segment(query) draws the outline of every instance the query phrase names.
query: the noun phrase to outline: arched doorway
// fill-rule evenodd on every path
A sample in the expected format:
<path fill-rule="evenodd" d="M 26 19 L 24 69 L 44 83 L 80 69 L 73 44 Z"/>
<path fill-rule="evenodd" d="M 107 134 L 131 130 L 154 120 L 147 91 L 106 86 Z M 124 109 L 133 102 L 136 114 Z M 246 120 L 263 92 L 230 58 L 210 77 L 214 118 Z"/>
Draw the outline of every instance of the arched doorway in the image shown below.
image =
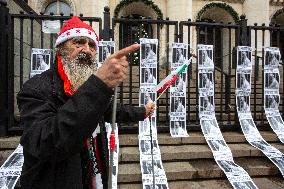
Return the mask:
<path fill-rule="evenodd" d="M 281 54 L 282 58 L 284 55 L 284 32 L 283 30 L 279 30 L 271 33 L 271 46 L 278 47 L 279 47 Z M 275 25 L 277 26 L 284 27 L 284 8 L 281 9 L 275 12 L 271 19 L 271 25 Z"/>
<path fill-rule="evenodd" d="M 138 1 L 133 1 L 121 1 L 116 7 L 114 13 L 115 17 L 121 18 L 132 19 L 145 19 L 149 18 L 154 19 L 162 19 L 163 16 L 160 9 L 151 1 L 146 0 Z M 156 37 L 154 33 L 156 33 L 156 26 L 149 24 L 145 23 L 131 22 L 127 22 L 119 25 L 119 41 L 120 47 L 124 47 L 136 42 L 139 43 L 139 38 L 154 38 Z M 137 52 L 133 55 L 135 56 L 132 62 L 132 65 L 139 65 L 139 52 Z"/>
<path fill-rule="evenodd" d="M 220 27 L 210 26 L 199 27 L 197 32 L 198 34 L 198 39 L 197 43 L 202 44 L 209 44 L 214 46 L 214 58 L 215 66 L 220 67 L 221 63 L 224 58 L 224 55 L 231 53 L 229 47 L 229 37 L 233 43 L 234 39 L 229 35 L 229 31 Z M 201 9 L 197 15 L 196 21 L 199 21 L 213 23 L 222 23 L 226 24 L 231 23 L 236 23 L 239 19 L 238 13 L 230 6 L 224 3 L 211 3 L 206 5 Z"/>

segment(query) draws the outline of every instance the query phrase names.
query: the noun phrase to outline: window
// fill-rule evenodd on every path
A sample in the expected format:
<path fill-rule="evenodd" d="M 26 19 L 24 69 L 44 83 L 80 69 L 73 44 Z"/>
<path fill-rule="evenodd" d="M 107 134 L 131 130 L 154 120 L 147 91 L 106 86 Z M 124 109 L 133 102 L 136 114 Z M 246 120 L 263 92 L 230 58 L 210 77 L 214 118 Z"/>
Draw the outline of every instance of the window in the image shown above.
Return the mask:
<path fill-rule="evenodd" d="M 153 38 L 153 32 L 152 25 L 150 24 L 144 24 L 129 22 L 124 22 L 126 23 L 121 23 L 119 28 L 120 36 L 122 36 L 121 40 L 122 46 L 123 47 L 129 46 L 130 45 L 136 42 L 139 43 L 139 39 L 142 38 Z M 140 52 L 138 51 L 134 53 L 134 55 L 133 60 L 129 61 L 133 64 L 131 65 L 139 65 L 139 60 Z M 123 18 L 134 19 L 144 19 L 144 17 L 140 15 L 136 14 L 132 14 Z"/>
<path fill-rule="evenodd" d="M 62 1 L 55 1 L 51 3 L 46 7 L 46 8 L 44 13 L 46 14 L 50 14 L 52 12 L 56 15 L 60 15 L 58 14 L 63 13 L 65 15 L 70 15 L 71 11 L 71 7 L 66 3 Z"/>

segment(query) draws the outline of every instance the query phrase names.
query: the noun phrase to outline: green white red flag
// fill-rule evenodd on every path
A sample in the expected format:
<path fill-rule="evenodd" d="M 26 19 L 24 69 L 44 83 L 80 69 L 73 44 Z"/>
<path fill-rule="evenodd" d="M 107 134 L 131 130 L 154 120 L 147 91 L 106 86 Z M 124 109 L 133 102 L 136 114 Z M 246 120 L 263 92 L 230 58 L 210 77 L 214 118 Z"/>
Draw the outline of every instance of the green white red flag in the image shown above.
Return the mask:
<path fill-rule="evenodd" d="M 192 59 L 192 57 L 188 60 L 182 65 L 174 71 L 170 72 L 172 73 L 170 74 L 158 84 L 156 88 L 156 92 L 160 93 L 163 92 L 176 81 L 179 76 L 180 78 L 180 76 L 188 66 Z"/>

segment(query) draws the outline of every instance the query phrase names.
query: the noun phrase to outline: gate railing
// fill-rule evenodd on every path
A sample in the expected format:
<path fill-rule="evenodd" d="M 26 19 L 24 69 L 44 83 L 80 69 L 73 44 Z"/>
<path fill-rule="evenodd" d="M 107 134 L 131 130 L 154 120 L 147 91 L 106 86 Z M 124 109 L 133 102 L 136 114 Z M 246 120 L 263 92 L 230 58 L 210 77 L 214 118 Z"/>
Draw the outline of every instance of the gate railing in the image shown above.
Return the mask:
<path fill-rule="evenodd" d="M 166 77 L 169 73 L 169 57 L 169 46 L 170 42 L 177 42 L 178 38 L 178 21 L 170 21 L 169 19 L 163 20 L 153 20 L 149 18 L 140 19 L 118 18 L 112 18 L 112 28 L 113 34 L 111 38 L 119 44 L 118 48 L 120 49 L 125 47 L 136 42 L 140 39 L 136 37 L 134 29 L 136 28 L 136 32 L 140 32 L 141 37 L 156 38 L 159 40 L 157 58 L 158 56 L 157 63 L 158 70 L 157 73 L 157 82 Z M 129 68 L 129 77 L 127 81 L 121 85 L 119 89 L 120 99 L 120 103 L 125 103 L 133 105 L 138 106 L 139 92 L 139 65 L 133 65 L 134 59 L 140 57 L 131 55 L 129 58 L 130 65 Z M 169 121 L 168 115 L 169 109 L 169 103 L 167 103 L 169 98 L 169 92 L 166 92 L 162 97 L 157 103 L 157 122 L 161 122 L 166 123 Z M 136 128 L 129 124 L 125 125 L 120 126 L 121 131 L 132 132 L 137 132 L 137 126 Z M 166 129 L 166 124 L 159 124 L 160 129 Z M 143 37 L 143 33 L 149 34 Z"/>
<path fill-rule="evenodd" d="M 12 132 L 23 131 L 18 125 L 19 119 L 19 114 L 17 109 L 15 106 L 15 100 L 16 95 L 22 87 L 24 82 L 29 78 L 31 49 L 34 48 L 53 49 L 56 39 L 57 35 L 52 33 L 48 34 L 42 32 L 42 25 L 43 21 L 48 20 L 59 20 L 61 26 L 63 25 L 64 21 L 69 19 L 72 15 L 68 16 L 60 15 L 61 16 L 49 15 L 25 14 L 21 11 L 20 14 L 10 14 L 9 17 L 11 21 L 10 24 L 11 29 L 9 34 L 12 41 L 11 42 L 10 55 L 7 61 L 10 68 L 9 73 L 9 81 L 13 84 L 9 86 L 8 94 L 7 94 L 10 100 L 8 106 L 11 110 L 9 115 L 8 124 L 8 131 Z M 92 26 L 96 24 L 96 30 L 99 36 L 103 35 L 102 34 L 102 19 L 95 17 L 84 17 L 81 14 L 79 18 L 86 22 Z M 51 53 L 51 66 L 53 65 L 54 53 Z"/>
<path fill-rule="evenodd" d="M 150 18 L 132 19 L 134 18 L 110 18 L 109 8 L 104 8 L 104 18 L 84 17 L 81 14 L 81 19 L 87 22 L 94 27 L 102 40 L 114 40 L 116 44 L 116 48 L 120 49 L 138 41 L 139 37 L 155 38 L 159 39 L 158 54 L 158 69 L 157 82 L 170 73 L 170 50 L 169 45 L 173 42 L 183 42 L 188 44 L 191 49 L 195 50 L 198 43 L 214 45 L 215 79 L 215 96 L 216 114 L 219 125 L 225 129 L 238 129 L 238 120 L 236 114 L 235 94 L 234 90 L 235 80 L 235 64 L 234 47 L 240 45 L 252 45 L 255 50 L 253 54 L 255 60 L 254 69 L 254 77 L 252 81 L 251 109 L 255 120 L 259 127 L 266 124 L 263 108 L 263 93 L 262 89 L 263 67 L 263 52 L 262 47 L 271 45 L 280 47 L 282 55 L 283 48 L 279 45 L 283 43 L 280 37 L 284 29 L 276 26 L 248 26 L 245 17 L 241 17 L 239 23 L 232 24 L 216 23 L 212 22 L 172 21 L 168 19 L 162 20 L 154 20 Z M 42 20 L 60 20 L 61 25 L 72 16 L 37 15 L 35 14 L 9 14 L 9 9 L 1 2 L 0 11 L 0 70 L 1 74 L 0 87 L 0 135 L 4 136 L 14 131 L 22 130 L 17 124 L 19 119 L 15 101 L 15 97 L 22 85 L 29 77 L 31 48 L 45 48 L 52 49 L 56 38 L 56 34 L 46 34 L 41 31 Z M 198 114 L 198 95 L 197 74 L 198 66 L 195 61 L 188 67 L 187 108 L 187 125 L 189 130 L 200 129 Z M 138 105 L 139 91 L 139 61 L 136 60 L 140 53 L 130 55 L 129 79 L 119 87 L 119 99 L 120 103 L 127 104 Z M 159 130 L 168 130 L 169 96 L 169 92 L 166 92 L 158 102 L 157 107 L 157 121 Z M 127 124 L 120 127 L 121 132 L 137 132 L 137 128 Z M 282 81 L 281 90 L 282 102 L 280 106 L 280 112 L 283 112 L 284 89 Z M 284 67 L 282 65 L 281 74 L 283 80 Z"/>
<path fill-rule="evenodd" d="M 237 124 L 235 113 L 235 104 L 233 86 L 233 78 L 235 77 L 233 61 L 233 47 L 240 43 L 240 24 L 232 24 L 200 22 L 193 22 L 189 20 L 187 21 L 183 21 L 179 23 L 179 41 L 181 42 L 188 43 L 191 48 L 195 51 L 197 44 L 205 44 L 214 46 L 214 54 L 213 56 L 215 65 L 215 69 L 214 73 L 215 77 L 215 97 L 216 115 L 220 126 L 228 129 L 233 125 Z M 187 104 L 188 113 L 187 119 L 189 123 L 189 129 L 191 129 L 194 124 L 199 129 L 198 104 L 198 91 L 197 93 L 198 85 L 198 64 L 193 64 L 193 72 L 189 72 L 188 89 L 187 94 L 188 102 L 193 102 Z M 191 89 L 195 87 L 195 90 Z M 195 91 L 195 93 L 191 92 Z"/>

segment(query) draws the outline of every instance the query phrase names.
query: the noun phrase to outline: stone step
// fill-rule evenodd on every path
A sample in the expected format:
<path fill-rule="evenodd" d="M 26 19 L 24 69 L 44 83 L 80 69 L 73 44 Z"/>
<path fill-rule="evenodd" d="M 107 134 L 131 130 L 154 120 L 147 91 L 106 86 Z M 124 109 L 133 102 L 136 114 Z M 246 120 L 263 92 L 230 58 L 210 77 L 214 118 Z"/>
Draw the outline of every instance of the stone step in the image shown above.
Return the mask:
<path fill-rule="evenodd" d="M 216 163 L 214 159 L 196 159 L 196 160 L 173 162 L 163 162 L 164 170 L 165 170 L 168 181 L 185 180 L 207 179 L 226 178 L 223 172 Z M 246 170 L 250 176 L 254 177 L 279 175 L 281 173 L 278 169 L 269 159 L 264 157 L 257 158 L 255 157 L 251 158 L 245 157 L 247 158 L 234 158 L 235 162 Z M 118 179 L 118 183 L 122 183 L 141 182 L 141 172 L 139 163 L 135 163 L 131 164 L 119 164 Z"/>
<path fill-rule="evenodd" d="M 5 161 L 12 153 L 17 146 L 18 146 L 20 139 L 19 135 L 14 137 L 1 137 L 0 140 L 0 165 L 2 165 Z"/>
<path fill-rule="evenodd" d="M 169 133 L 158 133 L 158 142 L 160 146 L 169 145 L 178 145 L 199 144 L 206 144 L 206 142 L 202 132 L 189 132 L 189 137 L 184 137 L 172 138 Z M 121 147 L 130 146 L 138 146 L 138 134 L 119 134 L 119 142 Z M 222 133 L 224 138 L 227 143 L 247 143 L 245 138 L 243 134 L 240 132 L 229 132 L 227 131 Z M 279 139 L 277 138 L 276 134 L 271 131 L 260 131 L 260 133 L 264 139 L 268 142 L 274 143 L 278 143 Z"/>
<path fill-rule="evenodd" d="M 209 179 L 205 180 L 190 180 L 174 181 L 170 181 L 168 182 L 169 186 L 170 189 L 185 189 L 189 188 L 194 189 L 230 189 L 234 188 L 232 186 L 227 179 Z M 284 187 L 284 181 L 282 178 L 278 177 L 254 177 L 256 178 L 252 178 L 255 184 L 261 189 L 283 189 Z M 120 184 L 118 189 L 141 189 L 143 188 L 141 183 L 137 184 Z"/>
<path fill-rule="evenodd" d="M 228 122 L 230 117 L 231 122 L 232 120 L 233 122 L 229 124 L 235 125 L 234 118 L 234 112 L 235 111 L 231 110 L 230 114 L 226 114 L 224 110 L 222 116 L 221 116 L 220 112 L 215 112 L 216 119 L 221 122 L 220 123 L 220 125 L 222 120 L 223 126 L 224 125 L 228 124 L 224 122 L 223 121 L 224 121 Z M 191 108 L 190 115 L 188 116 L 187 114 L 187 120 L 189 118 L 190 124 L 188 125 L 196 124 L 193 122 L 197 122 L 199 123 L 198 113 L 195 110 L 194 112 Z M 159 121 L 161 124 L 165 124 L 165 121 L 168 125 L 168 115 L 167 117 L 165 110 L 164 112 L 160 111 L 159 117 Z M 261 122 L 262 115 L 261 111 L 257 111 L 259 112 L 256 112 L 256 116 L 254 118 L 255 122 L 259 123 L 260 120 Z M 265 125 L 267 122 L 264 114 L 264 119 Z M 254 116 L 254 112 L 252 112 L 253 117 Z M 197 114 L 197 119 L 196 116 L 196 112 Z"/>
<path fill-rule="evenodd" d="M 172 145 L 160 146 L 161 157 L 163 161 L 185 161 L 197 159 L 208 159 L 213 158 L 212 152 L 207 144 L 192 144 L 190 145 L 178 145 L 180 146 Z M 229 147 L 234 157 L 260 157 L 265 155 L 261 151 L 247 143 L 239 143 L 235 144 L 228 144 Z M 121 147 L 120 150 L 120 163 L 135 162 L 139 162 L 140 156 L 138 147 Z M 269 143 L 273 146 L 282 152 L 284 152 L 284 145 L 277 143 Z"/>

